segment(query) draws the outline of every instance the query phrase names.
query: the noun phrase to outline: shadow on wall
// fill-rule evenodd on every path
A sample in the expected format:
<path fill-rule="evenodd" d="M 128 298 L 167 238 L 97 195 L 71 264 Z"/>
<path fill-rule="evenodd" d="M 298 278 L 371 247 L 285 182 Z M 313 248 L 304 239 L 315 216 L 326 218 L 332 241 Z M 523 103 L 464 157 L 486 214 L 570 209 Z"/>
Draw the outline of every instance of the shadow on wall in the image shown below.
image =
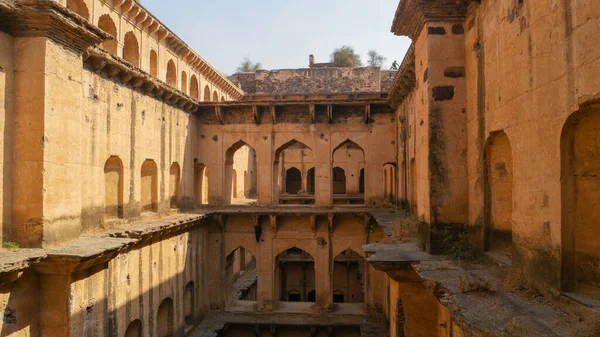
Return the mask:
<path fill-rule="evenodd" d="M 20 333 L 37 336 L 43 324 L 43 317 L 30 309 L 32 295 L 50 298 L 57 308 L 62 304 L 72 310 L 70 318 L 62 317 L 63 312 L 56 312 L 52 318 L 52 324 L 69 319 L 69 328 L 72 336 L 115 336 L 138 337 L 143 336 L 180 337 L 193 326 L 199 323 L 205 311 L 207 300 L 201 299 L 202 290 L 203 264 L 202 244 L 208 231 L 203 228 L 196 228 L 187 233 L 167 236 L 152 244 L 146 243 L 120 255 L 106 264 L 100 264 L 85 270 L 73 273 L 68 281 L 69 275 L 38 275 L 30 269 L 11 282 L 1 287 L 0 292 L 8 294 L 0 336 L 5 337 Z M 60 285 L 67 281 L 70 285 L 63 293 Z M 127 302 L 119 301 L 118 298 L 127 298 Z M 169 271 L 180 270 L 168 276 Z M 39 283 L 47 286 L 38 288 Z M 155 280 L 163 275 L 161 281 Z M 148 287 L 148 282 L 154 285 Z"/>

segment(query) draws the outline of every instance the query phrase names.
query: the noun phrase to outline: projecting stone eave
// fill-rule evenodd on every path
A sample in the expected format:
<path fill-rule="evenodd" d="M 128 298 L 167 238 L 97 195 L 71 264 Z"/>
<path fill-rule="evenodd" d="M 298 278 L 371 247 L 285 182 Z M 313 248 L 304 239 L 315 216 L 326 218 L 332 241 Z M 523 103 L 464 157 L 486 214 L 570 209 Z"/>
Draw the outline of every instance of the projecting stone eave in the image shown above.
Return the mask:
<path fill-rule="evenodd" d="M 406 36 L 410 38 L 414 41 L 427 21 L 463 21 L 466 17 L 469 5 L 472 2 L 479 3 L 479 0 L 401 0 L 397 9 L 391 28 L 391 32 L 399 36 Z"/>
<path fill-rule="evenodd" d="M 4 0 L 0 0 L 0 30 L 10 35 L 18 37 L 46 37 L 67 48 L 80 53 L 89 47 L 114 37 L 89 22 L 73 12 L 53 1 L 33 0 L 24 0 L 19 2 Z"/>
<path fill-rule="evenodd" d="M 396 109 L 404 100 L 413 89 L 416 84 L 415 61 L 415 48 L 413 43 L 409 48 L 397 73 L 393 81 L 389 94 L 389 102 L 392 107 Z"/>

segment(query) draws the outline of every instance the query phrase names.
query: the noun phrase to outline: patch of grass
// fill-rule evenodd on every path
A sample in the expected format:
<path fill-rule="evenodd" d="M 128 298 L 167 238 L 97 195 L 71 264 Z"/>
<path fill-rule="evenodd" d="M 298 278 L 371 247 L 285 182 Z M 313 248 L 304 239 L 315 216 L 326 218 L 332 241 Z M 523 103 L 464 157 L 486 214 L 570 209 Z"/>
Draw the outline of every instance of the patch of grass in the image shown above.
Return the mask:
<path fill-rule="evenodd" d="M 512 288 L 530 298 L 536 298 L 544 296 L 542 292 L 538 286 L 529 280 L 527 278 L 523 270 L 519 270 L 518 274 L 513 274 L 509 279 L 510 285 L 511 283 Z"/>
<path fill-rule="evenodd" d="M 460 231 L 449 227 L 445 227 L 442 232 L 443 232 L 443 243 L 449 247 L 445 252 L 445 255 L 447 255 L 453 259 L 457 260 L 462 259 L 471 258 L 474 256 L 474 252 L 469 242 L 469 237 L 467 231 Z"/>
<path fill-rule="evenodd" d="M 459 275 L 459 281 L 458 288 L 461 293 L 476 293 L 480 292 L 487 293 L 495 293 L 495 289 L 491 285 L 488 280 L 483 280 L 471 278 L 467 276 L 465 277 Z"/>
<path fill-rule="evenodd" d="M 12 250 L 19 249 L 20 247 L 17 243 L 11 242 L 3 242 L 2 247 L 5 249 Z"/>

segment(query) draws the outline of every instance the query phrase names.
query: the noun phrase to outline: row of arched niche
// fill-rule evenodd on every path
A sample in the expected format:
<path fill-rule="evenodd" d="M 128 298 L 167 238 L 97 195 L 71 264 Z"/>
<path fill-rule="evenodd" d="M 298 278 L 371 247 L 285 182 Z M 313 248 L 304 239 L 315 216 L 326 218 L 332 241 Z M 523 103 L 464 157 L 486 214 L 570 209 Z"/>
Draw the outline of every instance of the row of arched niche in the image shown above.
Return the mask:
<path fill-rule="evenodd" d="M 137 68 L 141 68 L 141 63 L 140 46 L 137 38 L 133 31 L 129 31 L 124 35 L 122 53 L 122 58 L 129 63 Z M 110 15 L 106 14 L 100 17 L 97 23 L 98 27 L 104 31 L 112 35 L 115 39 L 103 42 L 100 47 L 113 55 L 118 55 L 119 43 L 119 36 L 117 27 Z M 181 80 L 179 89 L 197 100 L 201 100 L 199 82 L 197 76 L 193 74 L 189 77 L 189 87 L 188 84 L 188 74 L 182 70 L 180 76 Z M 167 61 L 166 77 L 162 79 L 172 86 L 178 89 L 178 73 L 176 63 L 172 58 Z M 90 21 L 90 14 L 88 8 L 83 0 L 67 0 L 67 7 L 86 19 Z M 151 76 L 159 78 L 159 63 L 157 51 L 151 48 L 148 55 L 149 59 L 149 72 Z M 219 94 L 217 90 L 211 93 L 210 85 L 205 85 L 203 95 L 203 101 L 226 101 L 225 95 L 219 98 Z"/>
<path fill-rule="evenodd" d="M 319 193 L 316 183 L 316 178 L 320 173 L 316 170 L 315 159 L 312 149 L 298 140 L 291 140 L 275 151 L 273 166 L 273 202 L 283 204 L 314 204 L 315 194 Z M 332 157 L 332 169 L 331 176 L 333 197 L 336 204 L 364 204 L 365 182 L 365 157 L 364 150 L 357 144 L 350 140 L 346 140 L 334 149 Z M 256 201 L 257 197 L 257 165 L 257 159 L 256 151 L 246 142 L 240 140 L 227 149 L 225 156 L 225 178 L 227 195 L 226 200 L 228 204 L 250 204 Z"/>
<path fill-rule="evenodd" d="M 319 173 L 315 168 L 315 162 L 312 150 L 302 143 L 292 140 L 276 150 L 273 166 L 274 172 L 274 200 L 282 204 L 314 204 L 315 196 L 318 191 L 316 184 L 316 177 Z M 365 182 L 365 158 L 363 148 L 350 140 L 346 140 L 333 150 L 331 178 L 334 204 L 364 204 Z M 238 141 L 227 150 L 225 156 L 225 183 L 227 204 L 240 205 L 250 205 L 256 202 L 258 196 L 257 179 L 258 171 L 256 150 L 243 141 Z M 124 173 L 123 163 L 118 156 L 111 156 L 105 163 L 105 213 L 108 218 L 124 218 Z M 141 212 L 158 212 L 159 194 L 158 170 L 155 160 L 148 159 L 144 161 L 140 170 L 141 177 L 140 192 Z M 196 163 L 194 167 L 194 197 L 197 204 L 209 205 L 209 169 L 205 164 Z M 175 161 L 170 167 L 169 182 L 169 203 L 171 208 L 179 208 L 181 200 L 181 166 Z M 384 175 L 384 191 L 386 198 L 393 202 L 396 197 L 396 169 L 394 164 L 387 164 L 383 167 Z"/>
<path fill-rule="evenodd" d="M 275 260 L 274 270 L 276 298 L 280 302 L 316 302 L 317 297 L 315 261 L 313 257 L 305 251 L 296 247 L 292 247 L 279 254 Z M 365 266 L 363 257 L 351 249 L 347 249 L 336 256 L 333 262 L 332 287 L 332 303 L 364 303 L 365 299 L 364 292 L 364 282 Z M 226 257 L 226 293 L 230 294 L 229 303 L 235 305 L 237 301 L 248 302 L 257 302 L 257 285 L 259 281 L 256 270 L 256 259 L 249 250 L 242 247 L 238 247 Z M 250 275 L 252 283 L 248 281 Z"/>
<path fill-rule="evenodd" d="M 563 127 L 560 137 L 560 181 L 548 181 L 544 176 L 536 175 L 532 178 L 531 166 L 517 167 L 513 164 L 513 150 L 509 135 L 504 131 L 492 132 L 485 143 L 485 183 L 484 198 L 485 250 L 512 258 L 514 251 L 513 239 L 517 237 L 513 232 L 514 193 L 515 177 L 521 179 L 538 179 L 539 183 L 552 189 L 560 186 L 561 194 L 560 202 L 551 200 L 550 193 L 544 192 L 538 197 L 539 212 L 548 212 L 559 206 L 561 214 L 560 235 L 560 263 L 561 286 L 563 291 L 593 294 L 600 289 L 600 220 L 600 110 L 588 108 L 570 115 Z M 417 214 L 418 190 L 416 186 L 417 176 L 416 164 L 414 158 L 410 161 L 409 172 L 409 199 L 412 211 Z M 559 225 L 546 221 L 536 235 L 543 237 L 550 243 L 552 228 Z M 557 261 L 551 265 L 558 267 Z"/>
<path fill-rule="evenodd" d="M 173 336 L 176 330 L 175 323 L 175 304 L 171 296 L 163 299 L 159 306 L 154 320 L 155 324 L 153 328 L 155 336 L 159 336 L 166 337 Z M 195 324 L 194 312 L 196 304 L 194 282 L 190 282 L 184 287 L 183 300 L 183 311 L 185 326 L 185 334 L 189 333 L 194 328 Z M 135 319 L 128 324 L 124 337 L 141 337 L 149 334 L 148 332 L 143 330 L 149 328 L 149 324 L 143 324 L 140 319 Z"/>

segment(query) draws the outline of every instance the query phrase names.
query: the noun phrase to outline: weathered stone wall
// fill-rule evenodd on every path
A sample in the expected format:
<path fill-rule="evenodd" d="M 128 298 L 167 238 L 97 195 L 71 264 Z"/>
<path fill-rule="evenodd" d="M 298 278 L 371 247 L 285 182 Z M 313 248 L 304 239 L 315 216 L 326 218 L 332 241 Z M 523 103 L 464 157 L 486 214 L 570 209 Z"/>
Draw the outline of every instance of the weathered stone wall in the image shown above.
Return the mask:
<path fill-rule="evenodd" d="M 485 162 L 486 148 L 498 134 L 506 134 L 511 158 L 504 158 L 503 162 L 512 164 L 512 207 L 505 206 L 502 216 L 511 218 L 502 225 L 504 231 L 512 230 L 513 264 L 522 268 L 531 279 L 560 288 L 561 267 L 569 265 L 570 230 L 570 214 L 564 203 L 577 197 L 576 192 L 565 185 L 567 171 L 561 172 L 561 156 L 563 163 L 570 150 L 563 134 L 567 119 L 576 112 L 597 113 L 593 108 L 600 96 L 600 84 L 594 78 L 600 66 L 600 49 L 589 43 L 600 33 L 596 24 L 600 13 L 592 1 L 539 2 L 502 0 L 472 4 L 466 21 L 428 22 L 415 41 L 416 86 L 398 109 L 401 118 L 406 117 L 406 160 L 402 169 L 405 173 L 406 198 L 412 201 L 411 186 L 415 185 L 417 190 L 417 215 L 423 215 L 427 223 L 435 220 L 470 224 L 477 239 L 474 243 L 484 249 L 491 224 L 490 216 L 497 216 L 498 206 L 487 183 L 495 176 L 493 171 L 486 177 L 486 170 L 496 170 Z M 410 177 L 412 152 L 416 158 L 416 182 Z M 561 248 L 568 253 L 561 257 Z"/>
<path fill-rule="evenodd" d="M 73 274 L 70 289 L 70 326 L 71 336 L 124 336 L 129 324 L 138 318 L 143 323 L 143 336 L 157 336 L 157 314 L 159 306 L 163 300 L 170 298 L 173 302 L 173 328 L 174 336 L 183 336 L 185 324 L 184 317 L 184 291 L 189 283 L 193 283 L 193 315 L 197 322 L 208 309 L 203 272 L 205 267 L 207 228 L 203 227 L 170 237 L 165 237 L 134 247 L 110 260 L 106 265 L 93 268 Z"/>
<path fill-rule="evenodd" d="M 470 193 L 475 197 L 470 204 L 470 223 L 480 223 L 484 208 L 481 181 L 482 173 L 480 161 L 484 144 L 491 133 L 501 130 L 508 136 L 512 150 L 513 174 L 513 239 L 530 275 L 538 280 L 558 287 L 560 275 L 561 232 L 568 230 L 561 225 L 564 221 L 561 209 L 561 133 L 568 117 L 586 103 L 592 102 L 600 96 L 600 85 L 595 75 L 600 68 L 600 49 L 589 41 L 594 40 L 600 32 L 595 22 L 600 18 L 600 12 L 593 1 L 547 3 L 501 1 L 485 2 L 467 19 L 465 51 L 469 73 L 477 77 L 469 82 L 467 91 L 469 143 Z M 475 41 L 480 41 L 478 48 L 472 49 Z"/>
<path fill-rule="evenodd" d="M 34 336 L 39 336 L 39 314 L 37 309 L 36 311 L 39 295 L 39 287 L 38 289 L 39 276 L 32 270 L 26 270 L 22 275 L 12 282 L 4 284 L 0 287 L 0 309 L 4 314 L 4 319 L 0 321 L 0 333 L 5 336 L 25 337 Z"/>
<path fill-rule="evenodd" d="M 278 204 L 279 168 L 273 165 L 272 154 L 294 139 L 302 143 L 312 150 L 315 160 L 315 189 L 316 206 L 327 206 L 332 204 L 332 160 L 334 150 L 348 139 L 354 142 L 364 151 L 365 185 L 365 202 L 369 205 L 380 205 L 384 203 L 383 171 L 385 163 L 396 162 L 393 114 L 381 114 L 373 123 L 297 124 L 286 123 L 276 124 L 200 125 L 198 147 L 204 150 L 198 153 L 198 162 L 209 167 L 209 199 L 211 205 L 222 205 L 226 203 L 226 195 L 224 157 L 228 149 L 241 140 L 255 150 L 257 161 L 257 189 L 259 205 Z M 356 185 L 359 178 L 355 176 Z"/>
<path fill-rule="evenodd" d="M 380 68 L 368 67 L 363 68 L 324 68 L 281 70 L 264 71 L 262 70 L 256 72 L 256 93 L 273 94 L 308 94 L 362 92 L 377 92 L 381 91 L 381 72 Z"/>
<path fill-rule="evenodd" d="M 247 94 L 255 94 L 256 92 L 256 74 L 254 73 L 237 73 L 233 75 L 239 83 L 242 90 Z"/>
<path fill-rule="evenodd" d="M 2 202 L 0 205 L 0 216 L 2 220 L 3 226 L 10 223 L 11 211 L 11 196 L 12 158 L 12 146 L 9 140 L 12 138 L 12 127 L 11 127 L 14 111 L 14 39 L 9 35 L 0 32 L 0 131 L 3 137 L 0 137 L 0 193 L 2 196 Z M 10 235 L 10 228 L 2 228 L 0 234 L 2 235 L 6 234 Z"/>
<path fill-rule="evenodd" d="M 85 71 L 83 75 L 82 109 L 84 131 L 82 135 L 82 201 L 82 224 L 84 228 L 96 227 L 102 224 L 104 219 L 105 179 L 105 164 L 110 157 L 118 157 L 122 164 L 123 216 L 127 220 L 141 215 L 142 186 L 141 165 L 147 160 L 153 160 L 158 169 L 158 213 L 166 213 L 170 206 L 170 168 L 176 163 L 180 171 L 180 190 L 184 206 L 190 204 L 193 194 L 194 153 L 199 149 L 195 146 L 194 117 L 182 110 L 89 71 Z"/>
<path fill-rule="evenodd" d="M 277 216 L 277 224 L 275 230 L 268 216 L 261 217 L 255 222 L 250 215 L 229 215 L 226 220 L 224 233 L 214 231 L 208 252 L 215 255 L 207 257 L 213 262 L 207 272 L 213 280 L 221 278 L 225 258 L 241 246 L 256 258 L 258 281 L 257 303 L 259 310 L 277 310 L 279 301 L 279 277 L 276 272 L 277 256 L 288 249 L 296 247 L 311 255 L 314 260 L 314 278 L 307 283 L 315 286 L 318 307 L 310 310 L 310 303 L 307 303 L 307 310 L 330 311 L 333 300 L 333 265 L 335 257 L 349 248 L 364 257 L 362 246 L 366 242 L 384 242 L 388 240 L 382 229 L 378 226 L 371 232 L 365 231 L 365 217 L 354 215 L 338 215 L 333 221 L 333 230 L 329 231 L 328 217 L 324 215 L 316 217 L 315 230 L 311 230 L 310 216 Z M 383 311 L 386 294 L 386 288 L 380 285 L 386 274 L 367 265 L 365 272 L 364 304 L 368 309 L 379 312 Z M 217 295 L 225 290 L 217 291 L 218 287 L 224 286 L 227 282 L 217 282 L 212 284 L 211 307 L 223 308 L 226 298 Z M 257 223 L 262 229 L 261 240 L 257 240 L 254 228 Z"/>
<path fill-rule="evenodd" d="M 393 81 L 394 78 L 397 72 L 398 71 L 392 70 L 381 70 L 381 91 L 384 92 L 389 92 L 391 88 Z"/>

